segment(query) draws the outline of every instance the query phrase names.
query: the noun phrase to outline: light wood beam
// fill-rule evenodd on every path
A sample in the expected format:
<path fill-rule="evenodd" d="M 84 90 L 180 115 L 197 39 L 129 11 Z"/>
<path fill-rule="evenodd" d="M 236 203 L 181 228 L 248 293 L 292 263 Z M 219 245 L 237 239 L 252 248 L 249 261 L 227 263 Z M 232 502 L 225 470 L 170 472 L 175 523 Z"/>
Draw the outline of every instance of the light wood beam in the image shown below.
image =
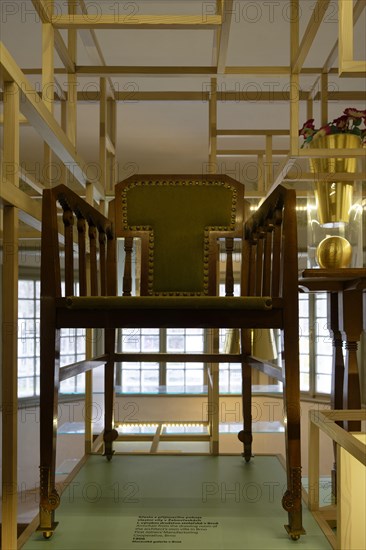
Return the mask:
<path fill-rule="evenodd" d="M 270 135 L 275 136 L 284 135 L 289 135 L 289 130 L 287 129 L 282 130 L 278 129 L 258 130 L 260 129 L 247 130 L 217 129 L 217 136 L 223 137 L 226 136 L 236 137 L 245 136 L 263 136 Z"/>
<path fill-rule="evenodd" d="M 313 183 L 317 180 L 328 181 L 333 181 L 336 176 L 338 181 L 349 181 L 353 182 L 356 180 L 366 180 L 366 172 L 350 173 L 321 173 L 303 172 L 302 170 L 292 171 L 288 172 L 285 179 L 288 181 L 308 181 Z"/>
<path fill-rule="evenodd" d="M 265 162 L 266 166 L 265 177 L 265 189 L 267 189 L 271 186 L 273 179 L 273 153 L 272 149 L 273 145 L 273 140 L 271 135 L 266 135 L 266 141 Z M 285 151 L 285 157 L 288 153 L 288 151 Z"/>
<path fill-rule="evenodd" d="M 19 117 L 19 124 L 25 125 L 29 124 L 27 119 L 23 116 L 25 115 L 20 114 Z M 3 125 L 4 121 L 4 117 L 2 113 L 0 113 L 0 125 Z"/>
<path fill-rule="evenodd" d="M 20 180 L 27 184 L 30 187 L 39 194 L 42 195 L 44 187 L 43 184 L 36 180 L 26 169 L 21 166 L 19 168 L 19 176 Z"/>
<path fill-rule="evenodd" d="M 353 2 L 342 0 L 338 0 L 338 17 L 339 25 L 338 54 L 339 76 L 347 76 L 350 74 L 354 74 L 360 77 L 364 77 L 366 74 L 366 61 L 359 61 L 354 59 L 354 52 L 353 43 L 354 37 Z"/>
<path fill-rule="evenodd" d="M 66 166 L 73 176 L 82 186 L 86 185 L 87 177 L 83 170 L 85 164 L 76 152 L 74 147 L 51 114 L 32 85 L 25 77 L 4 45 L 2 45 L 0 57 L 3 74 L 3 79 L 13 80 L 17 85 L 21 93 L 21 108 L 23 113 L 42 138 L 49 144 L 53 151 Z M 94 185 L 94 192 L 96 199 L 104 197 L 104 192 L 96 181 Z"/>
<path fill-rule="evenodd" d="M 42 23 L 50 23 L 53 10 L 53 8 L 52 4 L 53 0 L 51 0 L 51 7 L 50 9 L 48 0 L 32 0 L 32 3 L 36 11 L 39 16 Z"/>
<path fill-rule="evenodd" d="M 237 102 L 242 101 L 267 101 L 271 102 L 278 101 L 282 101 L 288 103 L 291 98 L 291 87 L 289 92 L 271 92 L 259 91 L 255 92 L 245 91 L 238 92 L 232 91 L 226 91 L 218 92 L 218 101 L 233 101 Z M 308 92 L 304 92 L 299 90 L 297 91 L 299 100 L 306 100 L 308 97 Z"/>
<path fill-rule="evenodd" d="M 261 149 L 217 149 L 217 156 L 223 157 L 224 156 L 252 156 L 263 155 L 264 153 L 269 154 L 269 150 L 265 149 L 267 150 Z M 279 149 L 277 150 L 273 150 L 271 156 L 286 156 L 290 153 L 288 149 Z M 266 163 L 273 162 L 266 158 Z M 270 138 L 272 136 L 265 136 Z"/>
<path fill-rule="evenodd" d="M 307 120 L 312 119 L 313 117 L 313 100 L 310 96 L 309 99 L 307 101 Z"/>
<path fill-rule="evenodd" d="M 109 15 L 100 13 L 96 16 L 95 14 L 69 15 L 56 14 L 51 17 L 51 21 L 55 28 L 68 29 L 74 28 L 79 29 L 156 29 L 160 30 L 169 29 L 198 30 L 212 30 L 222 24 L 222 18 L 217 15 L 147 15 L 135 14 L 130 17 L 122 14 Z"/>
<path fill-rule="evenodd" d="M 256 76 L 283 76 L 284 78 L 290 74 L 291 70 L 289 66 L 235 66 L 231 67 L 226 67 L 225 72 L 226 75 L 231 75 L 229 74 L 246 76 L 251 75 Z M 323 71 L 323 67 L 306 67 L 301 69 L 299 74 L 304 75 L 320 75 Z M 36 67 L 23 67 L 22 72 L 27 75 L 34 75 L 41 74 L 41 69 Z M 66 74 L 67 72 L 65 68 L 55 68 L 55 74 Z M 338 75 L 338 68 L 334 67 L 327 71 L 331 74 Z M 212 76 L 217 74 L 216 66 L 210 65 L 208 66 L 212 71 Z M 107 66 L 99 61 L 100 60 L 95 58 L 95 62 L 93 66 Z M 77 34 L 82 36 L 85 33 L 91 33 L 95 31 L 81 30 Z M 358 76 L 351 73 L 347 76 L 350 78 L 354 77 L 357 78 Z M 91 46 L 89 43 L 89 47 L 85 49 L 91 50 Z M 103 74 L 93 76 L 107 76 Z M 177 70 L 179 70 L 180 66 L 177 66 Z M 207 77 L 207 74 L 202 75 Z"/>
<path fill-rule="evenodd" d="M 338 20 L 339 24 L 338 43 L 339 69 L 341 71 L 344 60 L 349 61 L 353 59 L 353 10 L 353 2 L 345 1 L 343 0 L 338 2 Z"/>
<path fill-rule="evenodd" d="M 328 57 L 323 66 L 323 72 L 330 72 L 337 57 L 338 53 L 338 39 L 334 45 Z M 366 6 L 366 0 L 357 0 L 354 6 L 353 11 L 353 22 L 355 25 L 358 20 Z"/>
<path fill-rule="evenodd" d="M 147 91 L 145 92 L 116 92 L 115 97 L 116 101 L 124 101 L 133 99 L 135 101 L 196 101 L 203 102 L 209 100 L 209 92 L 189 92 L 185 91 L 177 92 L 151 92 Z M 228 92 L 218 92 L 217 97 L 218 101 L 267 101 L 284 101 L 288 102 L 290 98 L 289 92 L 280 92 L 276 93 L 266 92 L 240 92 L 230 91 Z M 330 92 L 328 94 L 329 101 L 364 101 L 364 93 L 355 91 L 353 92 Z M 100 98 L 100 91 L 83 91 L 77 93 L 78 102 L 99 102 Z M 266 135 L 266 130 L 248 130 L 248 132 L 259 132 L 257 133 L 245 134 L 246 130 L 236 130 L 236 135 Z M 299 96 L 300 101 L 307 101 L 309 97 L 309 92 L 300 91 Z M 267 133 L 274 135 L 286 135 L 283 129 L 278 131 L 273 129 L 267 131 Z M 312 99 L 319 100 L 321 96 L 319 91 Z"/>
<path fill-rule="evenodd" d="M 268 196 L 273 192 L 275 188 L 279 185 L 285 180 L 287 175 L 297 160 L 296 157 L 293 157 L 289 155 L 284 160 L 277 173 L 274 178 L 274 180 L 270 188 L 266 190 L 266 196 Z"/>
<path fill-rule="evenodd" d="M 28 195 L 22 191 L 13 183 L 4 177 L 2 181 L 2 185 L 0 191 L 0 199 L 9 206 L 13 206 L 18 209 L 19 219 L 28 225 L 40 231 L 41 229 L 41 202 L 33 199 Z"/>
<path fill-rule="evenodd" d="M 221 12 L 222 22 L 218 45 L 218 52 L 217 71 L 220 75 L 225 72 L 227 53 L 229 41 L 230 29 L 233 7 L 233 0 L 222 0 L 222 14 Z"/>
<path fill-rule="evenodd" d="M 212 77 L 211 82 L 211 87 L 209 103 L 209 167 L 211 173 L 216 173 L 217 169 L 217 139 L 216 135 L 217 121 L 217 79 Z"/>
<path fill-rule="evenodd" d="M 297 52 L 299 52 L 299 30 L 300 8 L 299 0 L 291 0 L 290 4 L 291 10 L 290 37 L 290 63 L 291 67 L 290 84 L 290 155 L 296 155 L 299 148 L 299 139 L 298 135 L 299 127 L 299 101 L 300 97 L 299 74 L 295 69 L 295 65 L 297 58 Z"/>
<path fill-rule="evenodd" d="M 133 75 L 150 76 L 215 76 L 217 72 L 216 68 L 211 66 L 129 66 L 117 66 L 92 65 L 88 66 L 76 66 L 76 73 L 81 76 L 98 76 L 102 77 L 109 76 L 129 76 Z"/>
<path fill-rule="evenodd" d="M 290 73 L 290 67 L 286 66 L 230 66 L 225 68 L 225 75 L 239 75 L 262 76 L 288 76 Z"/>
<path fill-rule="evenodd" d="M 2 304 L 2 420 L 2 531 L 1 536 L 2 548 L 17 548 L 17 415 L 18 409 L 17 386 L 17 351 L 18 297 L 18 210 L 13 206 L 5 205 L 3 209 L 3 259 Z M 3 185 L 3 177 L 7 170 L 7 178 L 14 187 L 19 187 L 19 93 L 15 82 L 4 82 L 4 133 L 7 137 L 4 141 L 2 179 Z"/>
<path fill-rule="evenodd" d="M 55 91 L 54 96 L 54 103 L 55 101 L 59 101 L 63 102 L 67 101 L 67 97 L 65 91 L 63 90 L 61 85 L 58 79 L 54 76 Z"/>
<path fill-rule="evenodd" d="M 339 72 L 338 68 L 332 68 L 337 58 L 338 54 L 338 39 L 337 39 L 328 56 L 322 68 L 321 73 L 327 72 L 333 74 Z M 366 4 L 366 0 L 357 0 L 354 6 L 353 11 L 353 20 L 354 26 L 365 8 Z M 320 78 L 320 75 L 315 81 L 311 90 L 311 94 L 315 99 L 319 99 L 319 92 L 316 97 L 316 93 Z M 340 98 L 334 98 L 337 99 L 354 100 L 358 98 L 351 95 L 350 97 Z M 364 92 L 360 92 L 363 96 L 359 98 L 360 101 L 364 101 Z M 357 75 L 347 75 L 350 76 L 358 76 Z M 343 94 L 348 92 L 340 92 Z M 357 93 L 354 94 L 359 94 L 359 92 Z"/>
<path fill-rule="evenodd" d="M 212 66 L 213 66 L 217 67 L 218 61 L 218 56 L 220 39 L 221 31 L 221 27 L 217 27 L 214 31 L 213 36 L 212 57 L 211 55 L 212 62 L 211 60 Z M 216 5 L 215 14 L 221 16 L 222 14 L 223 0 L 216 0 Z"/>
<path fill-rule="evenodd" d="M 101 65 L 105 66 L 106 64 L 101 47 L 100 47 L 95 31 L 92 29 L 80 29 L 78 33 L 85 47 L 89 57 L 95 65 Z M 76 0 L 76 6 L 78 6 L 83 14 L 88 14 L 88 10 L 84 0 Z M 108 85 L 109 83 L 108 91 L 113 99 L 116 91 L 113 83 L 110 77 L 108 77 Z"/>
<path fill-rule="evenodd" d="M 99 158 L 100 180 L 101 187 L 106 190 L 106 177 L 107 165 L 106 167 L 107 159 L 106 139 L 107 131 L 107 86 L 105 78 L 100 78 L 100 93 L 99 116 Z"/>
<path fill-rule="evenodd" d="M 328 73 L 322 73 L 321 78 L 321 125 L 323 126 L 327 124 L 328 122 Z"/>
<path fill-rule="evenodd" d="M 107 101 L 107 111 L 108 133 L 106 136 L 107 162 L 107 193 L 113 193 L 116 182 L 117 172 L 116 150 L 117 138 L 117 104 L 115 100 L 109 98 Z"/>
<path fill-rule="evenodd" d="M 330 158 L 334 157 L 341 158 L 346 158 L 350 156 L 350 152 L 345 149 L 312 149 L 300 149 L 297 155 L 298 157 L 309 158 Z M 352 157 L 358 157 L 365 158 L 365 148 L 352 149 Z"/>
<path fill-rule="evenodd" d="M 76 147 L 77 139 L 77 77 L 73 70 L 73 74 L 68 74 L 67 82 L 68 90 L 66 108 L 66 134 L 71 143 Z M 77 34 L 76 30 L 72 29 L 68 31 L 68 50 L 72 63 L 75 65 L 77 58 Z M 76 5 L 74 1 L 68 1 L 68 13 L 72 15 L 76 12 Z"/>
<path fill-rule="evenodd" d="M 292 74 L 290 80 L 290 152 L 291 156 L 297 155 L 299 150 L 299 129 L 300 125 L 299 116 L 299 74 Z"/>
<path fill-rule="evenodd" d="M 65 44 L 61 34 L 58 29 L 54 29 L 55 48 L 61 60 L 64 65 L 67 72 L 70 73 L 75 73 L 75 63 L 69 53 L 69 51 Z"/>
<path fill-rule="evenodd" d="M 55 48 L 65 68 L 69 72 L 75 72 L 75 65 L 72 60 L 70 56 L 61 34 L 57 29 L 54 29 Z M 53 0 L 32 0 L 33 5 L 36 11 L 39 16 L 42 23 L 49 23 L 50 25 L 53 11 Z"/>
<path fill-rule="evenodd" d="M 357 439 L 350 433 L 345 430 L 335 423 L 335 416 L 328 415 L 318 410 L 313 410 L 309 412 L 310 421 L 324 432 L 366 467 L 366 463 L 365 444 Z M 342 420 L 348 420 L 348 417 L 365 420 L 365 411 L 361 409 L 362 410 L 353 410 L 335 411 L 344 414 L 340 414 Z"/>
<path fill-rule="evenodd" d="M 209 91 L 205 92 L 200 92 L 116 92 L 115 97 L 115 101 L 124 101 L 132 99 L 138 101 L 198 101 L 200 102 L 209 101 Z M 91 96 L 87 93 L 87 98 L 97 98 L 93 100 L 99 101 L 100 97 L 100 93 Z M 78 96 L 81 101 L 80 92 Z"/>
<path fill-rule="evenodd" d="M 313 43 L 329 5 L 330 0 L 317 0 L 310 18 L 309 22 L 302 39 L 301 43 L 293 57 L 292 64 L 292 71 L 295 73 L 299 73 L 303 65 Z"/>
<path fill-rule="evenodd" d="M 258 192 L 264 195 L 265 193 L 265 180 L 264 175 L 265 171 L 264 162 L 264 155 L 262 154 L 258 154 L 258 177 L 257 186 Z"/>
<path fill-rule="evenodd" d="M 355 101 L 364 102 L 365 98 L 365 93 L 361 91 L 356 91 L 352 92 L 342 91 L 337 92 L 337 91 L 331 92 L 333 91 L 328 91 L 328 101 Z M 314 98 L 316 100 L 321 100 L 321 93 L 322 92 L 318 91 Z"/>
<path fill-rule="evenodd" d="M 51 114 L 53 114 L 53 105 L 55 92 L 54 77 L 54 48 L 55 44 L 54 35 L 54 28 L 50 22 L 42 22 L 42 99 L 45 106 L 47 107 Z M 42 172 L 45 186 L 51 186 L 52 174 L 52 150 L 48 143 L 44 143 L 43 166 Z M 53 0 L 49 0 L 48 5 L 49 15 L 52 16 L 54 4 Z"/>

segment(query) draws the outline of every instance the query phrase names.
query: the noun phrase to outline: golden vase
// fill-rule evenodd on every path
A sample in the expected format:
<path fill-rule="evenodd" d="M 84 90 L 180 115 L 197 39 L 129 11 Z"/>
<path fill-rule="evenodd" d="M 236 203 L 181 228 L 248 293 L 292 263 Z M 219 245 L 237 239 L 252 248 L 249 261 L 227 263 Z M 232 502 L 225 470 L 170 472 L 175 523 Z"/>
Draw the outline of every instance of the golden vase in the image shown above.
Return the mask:
<path fill-rule="evenodd" d="M 309 158 L 311 172 L 315 174 L 315 195 L 317 206 L 318 216 L 320 225 L 324 227 L 336 227 L 343 223 L 349 223 L 349 214 L 353 200 L 353 182 L 347 181 L 340 181 L 336 179 L 336 173 L 355 173 L 357 170 L 357 159 L 352 157 L 344 158 Z M 358 135 L 343 133 L 345 134 L 334 134 L 325 136 L 312 140 L 309 144 L 309 148 L 338 149 L 351 149 L 361 147 L 361 141 Z M 316 178 L 317 173 L 329 174 L 326 179 Z"/>

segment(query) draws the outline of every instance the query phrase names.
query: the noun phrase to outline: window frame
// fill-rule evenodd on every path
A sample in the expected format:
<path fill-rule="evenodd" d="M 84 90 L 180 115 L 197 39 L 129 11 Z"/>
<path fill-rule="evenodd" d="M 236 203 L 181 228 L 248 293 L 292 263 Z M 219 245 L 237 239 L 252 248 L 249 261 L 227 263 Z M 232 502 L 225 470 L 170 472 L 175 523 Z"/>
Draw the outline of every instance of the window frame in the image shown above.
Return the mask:
<path fill-rule="evenodd" d="M 319 399 L 329 399 L 330 393 L 316 392 L 316 378 L 317 374 L 316 361 L 317 356 L 315 340 L 316 336 L 314 328 L 318 319 L 315 309 L 315 305 L 318 293 L 307 293 L 309 304 L 309 317 L 308 321 L 309 331 L 309 388 L 307 391 L 301 390 L 302 398 Z M 39 281 L 39 270 L 36 268 L 22 268 L 20 265 L 19 274 L 19 280 L 28 280 L 33 281 L 34 285 Z M 85 398 L 85 391 L 72 393 L 60 393 L 60 402 L 78 400 Z M 35 404 L 39 399 L 39 395 L 34 391 L 33 395 L 23 396 L 18 397 L 20 403 Z M 159 385 L 166 385 L 166 362 L 161 362 L 159 368 Z M 159 347 L 166 349 L 166 329 L 160 331 L 159 340 Z M 220 389 L 220 395 L 240 395 L 239 391 L 230 392 L 230 380 L 227 390 Z M 159 392 L 147 393 L 143 391 L 129 393 L 137 395 L 162 395 Z M 33 387 L 35 391 L 37 388 L 37 367 L 35 363 L 34 367 L 33 376 L 35 381 Z M 203 363 L 203 386 L 207 385 L 207 370 Z M 176 392 L 180 395 L 201 395 L 185 391 L 183 392 Z M 18 318 L 18 329 L 21 322 L 23 318 Z M 36 311 L 33 318 L 35 323 L 37 322 Z M 207 348 L 207 339 L 204 337 L 205 343 L 205 351 Z M 236 364 L 233 364 L 233 371 L 237 370 Z M 330 347 L 329 357 L 332 355 L 332 347 Z M 18 341 L 22 338 L 22 334 L 18 335 Z M 229 375 L 230 377 L 230 365 L 228 365 Z M 33 301 L 37 300 L 36 294 Z M 35 361 L 38 356 L 35 354 Z M 321 317 L 322 321 L 326 318 Z"/>

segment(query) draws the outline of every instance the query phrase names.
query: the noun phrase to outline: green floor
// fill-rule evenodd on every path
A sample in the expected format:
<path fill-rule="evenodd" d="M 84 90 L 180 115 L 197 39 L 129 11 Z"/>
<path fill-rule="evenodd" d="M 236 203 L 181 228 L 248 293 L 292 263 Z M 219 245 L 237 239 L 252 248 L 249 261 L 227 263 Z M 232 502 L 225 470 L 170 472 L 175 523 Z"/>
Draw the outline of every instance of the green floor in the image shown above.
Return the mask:
<path fill-rule="evenodd" d="M 329 549 L 330 545 L 309 512 L 304 506 L 304 524 L 307 534 L 296 542 L 289 540 L 283 524 L 287 523 L 287 515 L 281 507 L 281 498 L 285 485 L 285 472 L 276 457 L 257 456 L 247 465 L 240 456 L 115 456 L 109 464 L 102 456 L 91 456 L 62 496 L 62 501 L 56 515 L 59 524 L 52 538 L 46 541 L 40 533 L 35 533 L 23 547 L 26 550 L 120 550 L 153 548 L 157 550 L 170 548 L 216 550 L 253 549 Z"/>

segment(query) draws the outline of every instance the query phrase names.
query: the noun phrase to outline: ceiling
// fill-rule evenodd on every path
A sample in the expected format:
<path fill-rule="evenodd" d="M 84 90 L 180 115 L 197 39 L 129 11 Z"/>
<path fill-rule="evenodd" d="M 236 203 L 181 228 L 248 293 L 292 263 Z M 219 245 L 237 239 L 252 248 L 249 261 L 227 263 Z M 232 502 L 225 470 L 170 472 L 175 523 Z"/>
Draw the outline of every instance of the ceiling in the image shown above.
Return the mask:
<path fill-rule="evenodd" d="M 204 94 L 194 101 L 136 101 L 134 92 L 208 92 L 211 84 L 211 74 L 201 74 L 194 76 L 141 76 L 138 67 L 162 66 L 177 67 L 177 73 L 184 67 L 211 67 L 213 58 L 214 30 L 195 30 L 95 29 L 95 34 L 106 65 L 135 68 L 125 77 L 114 75 L 110 77 L 115 91 L 130 92 L 128 99 L 118 102 L 117 119 L 117 144 L 118 180 L 134 172 L 165 173 L 192 173 L 204 171 L 208 161 L 209 141 L 209 104 Z M 234 0 L 225 67 L 290 66 L 290 2 L 286 0 L 268 0 L 260 1 Z M 234 100 L 227 101 L 223 93 L 217 107 L 217 129 L 288 129 L 290 125 L 290 105 L 288 100 L 261 99 L 268 92 L 289 92 L 289 75 L 218 75 L 217 86 L 219 92 L 236 92 Z M 42 25 L 31 0 L 2 0 L 1 40 L 32 83 L 41 90 L 42 42 Z M 133 16 L 148 15 L 193 15 L 202 16 L 215 14 L 216 2 L 196 0 L 134 1 L 85 0 L 84 5 L 96 21 L 100 14 Z M 77 150 L 82 158 L 93 167 L 97 166 L 99 155 L 99 102 L 79 101 L 77 113 Z M 322 68 L 338 38 L 338 1 L 331 0 L 325 16 L 304 63 L 303 68 Z M 21 159 L 27 169 L 42 180 L 43 142 L 30 126 L 21 125 Z M 257 156 L 219 157 L 219 169 L 246 183 L 248 189 L 256 189 L 256 167 Z M 76 65 L 80 66 L 101 65 L 88 30 L 78 31 Z M 265 149 L 265 138 L 260 136 L 218 137 L 217 149 Z M 340 78 L 334 73 L 329 75 L 328 88 L 330 92 L 366 92 L 366 78 Z M 364 9 L 355 26 L 354 35 L 355 59 L 364 59 L 366 50 L 366 11 Z M 338 117 L 346 106 L 366 107 L 358 94 L 355 102 L 348 99 L 329 101 L 329 118 Z M 300 40 L 305 31 L 316 2 L 311 0 L 300 0 Z M 319 74 L 300 74 L 301 91 L 320 90 Z M 78 92 L 99 90 L 99 80 L 97 76 L 78 76 Z M 273 149 L 289 149 L 289 137 L 279 136 L 273 139 Z M 67 74 L 58 70 L 56 75 L 58 87 L 67 91 Z M 67 1 L 55 1 L 55 14 L 60 15 L 67 13 Z M 314 118 L 320 124 L 320 101 L 314 101 Z M 300 121 L 306 120 L 306 100 L 300 104 Z M 60 103 L 55 103 L 55 118 L 60 121 Z M 56 53 L 55 68 L 62 69 L 63 65 Z M 67 44 L 67 30 L 62 29 L 61 34 Z M 274 156 L 275 170 L 282 158 Z M 337 67 L 338 61 L 335 56 L 333 67 Z"/>

